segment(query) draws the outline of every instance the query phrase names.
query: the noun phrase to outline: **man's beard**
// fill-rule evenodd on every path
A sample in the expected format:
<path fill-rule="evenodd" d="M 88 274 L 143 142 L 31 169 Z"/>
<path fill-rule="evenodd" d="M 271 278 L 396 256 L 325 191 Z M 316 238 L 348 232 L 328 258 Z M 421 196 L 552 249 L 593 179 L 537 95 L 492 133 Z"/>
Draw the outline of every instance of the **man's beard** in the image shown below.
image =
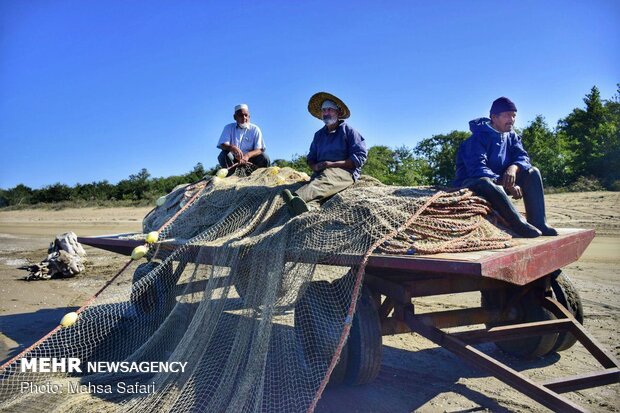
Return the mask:
<path fill-rule="evenodd" d="M 243 124 L 239 124 L 238 126 L 243 129 L 248 129 L 249 127 L 249 123 L 241 123 Z"/>
<path fill-rule="evenodd" d="M 337 117 L 335 117 L 323 116 L 323 123 L 324 121 L 325 125 L 330 126 L 336 123 L 337 121 Z"/>

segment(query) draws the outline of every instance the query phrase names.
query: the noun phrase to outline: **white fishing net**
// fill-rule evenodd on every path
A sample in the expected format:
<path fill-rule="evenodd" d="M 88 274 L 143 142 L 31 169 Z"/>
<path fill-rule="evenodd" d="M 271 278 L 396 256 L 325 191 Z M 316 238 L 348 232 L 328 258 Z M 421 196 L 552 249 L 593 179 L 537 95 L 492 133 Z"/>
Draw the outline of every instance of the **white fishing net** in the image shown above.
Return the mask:
<path fill-rule="evenodd" d="M 257 170 L 249 177 L 212 178 L 177 190 L 145 219 L 145 230 L 160 229 L 160 242 L 151 246 L 146 261 L 133 262 L 89 304 L 81 309 L 76 324 L 52 332 L 16 360 L 7 363 L 1 372 L 0 408 L 9 411 L 139 411 L 276 412 L 312 411 L 331 375 L 331 382 L 362 383 L 376 377 L 381 354 L 361 353 L 365 324 L 355 314 L 356 305 L 372 318 L 380 299 L 363 286 L 364 267 L 370 254 L 411 254 L 475 250 L 506 247 L 509 236 L 485 219 L 490 210 L 485 202 L 466 190 L 448 193 L 431 188 L 387 187 L 368 177 L 325 202 L 319 210 L 291 218 L 281 194 L 282 189 L 296 190 L 308 177 L 289 169 L 270 168 Z M 185 363 L 183 372 L 90 372 L 85 369 L 88 362 Z M 20 358 L 79 358 L 83 372 L 61 373 L 21 372 Z M 59 388 L 61 393 L 23 391 L 24 383 Z"/>

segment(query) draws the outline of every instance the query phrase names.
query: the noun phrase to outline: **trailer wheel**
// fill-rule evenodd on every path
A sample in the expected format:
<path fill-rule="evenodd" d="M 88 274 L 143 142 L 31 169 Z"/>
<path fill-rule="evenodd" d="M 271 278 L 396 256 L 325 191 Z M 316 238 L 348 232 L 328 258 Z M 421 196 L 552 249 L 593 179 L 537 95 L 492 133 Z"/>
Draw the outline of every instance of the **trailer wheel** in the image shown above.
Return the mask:
<path fill-rule="evenodd" d="M 298 347 L 303 353 L 302 361 L 303 367 L 309 370 L 311 374 L 318 370 L 324 369 L 329 363 L 338 345 L 342 331 L 345 310 L 336 304 L 335 300 L 328 298 L 335 293 L 333 286 L 327 281 L 315 281 L 310 283 L 301 297 L 296 304 L 294 314 L 295 335 Z M 341 384 L 344 380 L 347 369 L 348 355 L 347 343 L 341 351 L 340 358 L 330 377 L 329 386 Z"/>
<path fill-rule="evenodd" d="M 568 310 L 579 323 L 583 324 L 584 318 L 583 308 L 580 296 L 577 290 L 568 276 L 561 272 L 551 280 L 551 285 L 554 297 L 558 302 Z M 561 332 L 552 351 L 553 352 L 557 352 L 565 350 L 573 346 L 578 339 L 568 332 Z"/>
<path fill-rule="evenodd" d="M 381 323 L 375 299 L 368 287 L 363 286 L 352 323 L 348 343 L 348 361 L 347 372 L 345 382 L 350 385 L 358 385 L 370 383 L 378 376 L 381 365 L 382 357 L 382 344 Z"/>
<path fill-rule="evenodd" d="M 553 350 L 558 338 L 558 333 L 545 335 L 511 340 L 499 341 L 495 343 L 498 348 L 507 353 L 516 357 L 523 358 L 532 358 L 541 357 L 548 354 Z M 552 313 L 542 307 L 541 299 L 543 292 L 539 289 L 533 288 L 522 297 L 515 305 L 515 309 L 519 315 L 517 320 L 506 322 L 487 324 L 487 328 L 498 326 L 522 323 L 542 321 L 550 320 L 555 318 Z M 491 310 L 504 310 L 520 292 L 518 288 L 507 288 L 500 290 L 496 290 L 482 291 L 482 307 Z"/>

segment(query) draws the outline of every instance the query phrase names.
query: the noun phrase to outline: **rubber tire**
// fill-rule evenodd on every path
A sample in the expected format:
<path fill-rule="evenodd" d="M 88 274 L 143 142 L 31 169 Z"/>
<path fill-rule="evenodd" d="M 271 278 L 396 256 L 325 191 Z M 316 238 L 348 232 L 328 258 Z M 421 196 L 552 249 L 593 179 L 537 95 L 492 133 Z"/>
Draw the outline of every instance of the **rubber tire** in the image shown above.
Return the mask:
<path fill-rule="evenodd" d="M 367 286 L 363 286 L 352 323 L 351 329 L 348 341 L 348 361 L 345 383 L 351 385 L 360 385 L 372 382 L 377 376 L 380 370 L 382 359 L 382 344 L 381 323 L 378 310 L 375 299 L 370 290 Z"/>
<path fill-rule="evenodd" d="M 295 305 L 294 318 L 295 334 L 299 347 L 303 353 L 302 361 L 306 368 L 312 370 L 319 368 L 330 362 L 339 342 L 342 331 L 342 324 L 334 322 L 330 323 L 329 318 L 333 320 L 337 319 L 340 313 L 344 318 L 344 309 L 340 308 L 335 301 L 326 299 L 329 295 L 334 293 L 334 287 L 327 281 L 311 281 L 302 296 Z M 343 382 L 347 370 L 348 354 L 347 343 L 341 351 L 340 358 L 330 377 L 329 385 L 333 386 Z"/>
<path fill-rule="evenodd" d="M 528 359 L 542 357 L 552 352 L 558 338 L 558 333 L 541 336 L 495 342 L 496 346 L 506 353 L 516 357 Z M 554 315 L 542 306 L 540 296 L 544 293 L 539 289 L 533 288 L 520 299 L 516 304 L 520 317 L 515 321 L 487 324 L 487 328 L 506 325 L 549 320 L 555 319 Z M 496 290 L 482 291 L 482 307 L 491 310 L 502 309 L 511 302 L 511 299 L 520 292 L 518 288 L 507 288 L 500 290 Z"/>
<path fill-rule="evenodd" d="M 582 303 L 579 293 L 568 276 L 561 272 L 560 272 L 558 276 L 552 279 L 551 284 L 554 298 L 571 313 L 576 320 L 582 325 L 584 321 L 584 315 Z M 552 350 L 552 352 L 563 351 L 573 346 L 578 339 L 568 332 L 563 332 L 559 334 L 556 344 Z"/>

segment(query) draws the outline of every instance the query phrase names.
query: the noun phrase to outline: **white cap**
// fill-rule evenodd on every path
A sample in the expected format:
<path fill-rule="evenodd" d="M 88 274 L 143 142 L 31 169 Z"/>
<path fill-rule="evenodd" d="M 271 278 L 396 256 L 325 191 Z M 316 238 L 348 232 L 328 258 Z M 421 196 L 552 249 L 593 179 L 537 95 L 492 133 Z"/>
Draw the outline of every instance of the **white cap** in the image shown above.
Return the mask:
<path fill-rule="evenodd" d="M 331 108 L 335 110 L 339 110 L 339 108 L 336 104 L 336 103 L 330 100 L 326 100 L 322 103 L 321 108 L 322 109 Z"/>
<path fill-rule="evenodd" d="M 234 110 L 235 114 L 238 110 L 243 109 L 249 110 L 249 109 L 247 104 L 239 104 L 235 106 Z"/>

